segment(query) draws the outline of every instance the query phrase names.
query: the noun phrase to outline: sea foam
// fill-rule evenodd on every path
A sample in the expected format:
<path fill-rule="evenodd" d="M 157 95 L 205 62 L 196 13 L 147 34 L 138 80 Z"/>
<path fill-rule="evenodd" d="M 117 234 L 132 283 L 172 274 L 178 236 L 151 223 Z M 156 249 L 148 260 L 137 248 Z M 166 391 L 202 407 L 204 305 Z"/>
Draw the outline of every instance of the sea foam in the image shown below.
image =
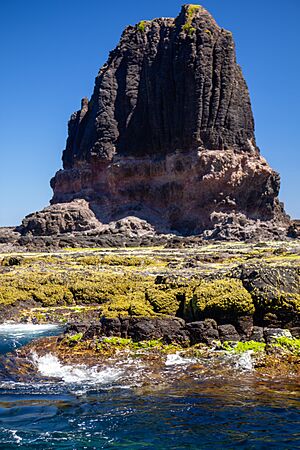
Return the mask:
<path fill-rule="evenodd" d="M 84 365 L 66 365 L 60 362 L 58 358 L 50 353 L 47 354 L 41 357 L 34 353 L 32 356 L 33 361 L 41 375 L 47 377 L 60 379 L 67 383 L 77 383 L 84 382 L 94 384 L 109 384 L 118 380 L 119 380 L 123 372 L 121 369 L 110 368 L 106 368 L 100 371 L 97 366 L 92 367 L 88 367 Z"/>
<path fill-rule="evenodd" d="M 183 357 L 180 355 L 180 352 L 175 352 L 177 353 L 167 355 L 167 358 L 165 364 L 167 366 L 186 365 L 192 364 L 197 362 L 197 360 L 193 358 L 189 358 Z"/>
<path fill-rule="evenodd" d="M 243 352 L 238 358 L 238 359 L 236 363 L 236 368 L 240 370 L 251 371 L 253 370 L 253 363 L 252 358 L 251 356 L 253 352 L 252 350 L 250 350 Z"/>

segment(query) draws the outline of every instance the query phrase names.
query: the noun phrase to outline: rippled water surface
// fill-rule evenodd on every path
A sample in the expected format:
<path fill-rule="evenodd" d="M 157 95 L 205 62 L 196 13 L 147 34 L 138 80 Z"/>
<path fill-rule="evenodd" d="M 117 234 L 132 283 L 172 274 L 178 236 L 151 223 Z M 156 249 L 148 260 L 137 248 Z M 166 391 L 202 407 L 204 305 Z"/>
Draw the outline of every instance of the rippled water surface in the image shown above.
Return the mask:
<path fill-rule="evenodd" d="M 34 339 L 47 336 L 58 335 L 62 331 L 62 327 L 54 325 L 45 325 L 23 324 L 2 324 L 0 327 L 0 354 L 4 354 L 10 351 L 13 351 L 22 346 L 28 343 Z"/>
<path fill-rule="evenodd" d="M 251 372 L 244 370 L 237 371 L 234 377 L 206 377 L 205 373 L 198 374 L 196 370 L 188 370 L 193 361 L 184 362 L 176 356 L 168 359 L 165 370 L 172 374 L 177 370 L 185 373 L 184 377 L 169 384 L 139 385 L 134 366 L 134 362 L 130 361 L 130 370 L 125 371 L 119 367 L 86 368 L 82 366 L 63 365 L 53 356 L 48 354 L 35 360 L 41 375 L 48 378 L 39 382 L 18 383 L 8 380 L 0 380 L 0 449 L 26 448 L 31 449 L 94 449 L 111 448 L 134 449 L 290 449 L 300 448 L 300 390 L 295 381 L 280 380 L 270 381 L 257 379 Z M 38 328 L 28 331 L 27 340 L 37 337 Z M 13 341 L 13 328 L 6 330 L 6 337 Z M 44 329 L 43 333 L 58 333 L 53 329 Z M 1 338 L 5 338 L 5 333 L 2 327 Z M 20 343 L 20 330 L 17 338 Z"/>

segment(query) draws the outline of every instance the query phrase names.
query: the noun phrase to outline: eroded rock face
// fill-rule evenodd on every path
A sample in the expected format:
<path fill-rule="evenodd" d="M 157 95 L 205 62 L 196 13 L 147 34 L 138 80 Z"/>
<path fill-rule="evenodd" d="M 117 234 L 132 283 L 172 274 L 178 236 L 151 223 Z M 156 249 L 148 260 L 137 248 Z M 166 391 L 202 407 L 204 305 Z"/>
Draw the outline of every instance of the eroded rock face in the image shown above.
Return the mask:
<path fill-rule="evenodd" d="M 101 223 L 136 214 L 154 225 L 159 231 L 174 230 L 183 234 L 198 234 L 208 230 L 207 237 L 228 238 L 219 231 L 234 221 L 234 216 L 240 214 L 243 229 L 249 219 L 254 221 L 254 229 L 258 220 L 270 222 L 276 220 L 287 223 L 277 199 L 280 184 L 278 174 L 272 170 L 261 156 L 255 142 L 254 125 L 248 90 L 240 69 L 236 62 L 234 43 L 231 33 L 219 27 L 209 13 L 201 7 L 185 5 L 177 19 L 157 19 L 128 27 L 124 32 L 120 42 L 98 74 L 92 100 L 83 99 L 81 110 L 73 114 L 69 123 L 69 135 L 63 157 L 64 169 L 58 172 L 51 183 L 54 190 L 53 203 L 70 201 L 79 197 L 87 199 Z M 238 227 L 232 227 L 237 239 L 252 237 L 256 232 L 238 233 Z"/>
<path fill-rule="evenodd" d="M 62 233 L 69 233 L 79 231 L 85 231 L 94 229 L 100 225 L 98 221 L 85 200 L 75 200 L 75 201 L 68 203 L 57 204 L 46 208 L 39 212 L 33 213 L 25 217 L 22 222 L 21 229 L 22 233 L 26 234 L 28 233 L 39 236 L 56 235 Z"/>
<path fill-rule="evenodd" d="M 112 159 L 115 154 L 136 157 L 148 156 L 160 158 L 177 150 L 185 153 L 202 148 L 213 150 L 233 149 L 249 153 L 255 153 L 254 125 L 248 91 L 240 69 L 236 63 L 234 43 L 231 33 L 219 27 L 209 13 L 200 6 L 192 5 L 185 5 L 176 19 L 157 19 L 126 28 L 116 49 L 112 51 L 107 62 L 101 69 L 96 79 L 95 88 L 91 100 L 83 99 L 81 110 L 73 114 L 69 123 L 69 136 L 63 156 L 64 169 L 80 168 L 80 162 L 95 159 L 105 162 Z"/>
<path fill-rule="evenodd" d="M 197 234 L 214 227 L 216 223 L 220 223 L 223 230 L 222 222 L 231 214 L 236 216 L 238 212 L 244 216 L 243 228 L 248 219 L 269 221 L 275 218 L 276 200 L 279 187 L 278 177 L 260 156 L 235 153 L 232 149 L 219 151 L 194 149 L 188 152 L 175 152 L 160 159 L 150 156 L 136 158 L 116 155 L 110 164 L 101 167 L 96 163 L 86 163 L 85 170 L 69 169 L 58 172 L 52 184 L 54 188 L 53 202 L 71 201 L 78 195 L 87 199 L 101 222 L 117 220 L 128 215 L 136 215 L 155 225 L 159 231 L 164 232 L 172 230 L 185 234 Z"/>
<path fill-rule="evenodd" d="M 34 250 L 38 248 L 42 249 L 53 248 L 76 247 L 92 247 L 99 246 L 104 247 L 143 246 L 160 245 L 166 243 L 168 236 L 157 234 L 153 226 L 144 220 L 134 216 L 128 216 L 119 220 L 110 222 L 107 224 L 100 223 L 86 200 L 81 199 L 77 199 L 70 202 L 54 204 L 38 212 L 30 214 L 23 219 L 21 226 L 17 227 L 18 232 L 14 232 L 14 245 L 20 244 Z M 6 235 L 2 237 L 0 229 L 0 245 Z M 6 238 L 11 240 L 12 230 Z"/>
<path fill-rule="evenodd" d="M 126 28 L 118 45 L 98 74 L 91 99 L 83 99 L 81 109 L 71 116 L 66 147 L 63 153 L 63 169 L 57 172 L 51 183 L 54 193 L 51 207 L 23 220 L 22 233 L 31 235 L 100 230 L 102 224 L 114 223 L 128 216 L 133 216 L 146 221 L 158 232 L 186 235 L 199 234 L 205 238 L 237 240 L 283 238 L 290 223 L 278 199 L 280 183 L 279 175 L 272 170 L 260 153 L 255 141 L 254 123 L 248 90 L 240 68 L 236 62 L 234 41 L 231 33 L 218 26 L 210 14 L 201 6 L 185 5 L 176 19 L 164 18 L 147 21 Z M 73 202 L 77 199 L 84 199 L 92 211 L 81 214 Z"/>

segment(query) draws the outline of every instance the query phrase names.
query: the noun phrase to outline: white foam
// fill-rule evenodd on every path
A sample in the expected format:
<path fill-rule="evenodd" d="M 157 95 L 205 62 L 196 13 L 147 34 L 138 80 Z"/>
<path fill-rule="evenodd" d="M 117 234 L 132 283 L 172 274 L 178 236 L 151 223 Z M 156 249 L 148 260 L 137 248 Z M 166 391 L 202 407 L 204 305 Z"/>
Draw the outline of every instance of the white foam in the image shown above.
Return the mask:
<path fill-rule="evenodd" d="M 58 378 L 67 383 L 72 383 L 85 382 L 95 384 L 109 384 L 119 379 L 123 372 L 121 369 L 108 368 L 99 371 L 97 366 L 92 367 L 88 367 L 84 365 L 65 365 L 60 362 L 58 358 L 50 353 L 43 356 L 39 356 L 33 353 L 32 359 L 38 370 L 43 376 L 49 377 Z"/>
<path fill-rule="evenodd" d="M 180 352 L 175 352 L 177 353 L 167 355 L 167 358 L 165 364 L 167 366 L 186 365 L 192 364 L 197 362 L 196 359 L 190 358 L 181 357 Z"/>
<path fill-rule="evenodd" d="M 248 350 L 246 351 L 240 355 L 236 363 L 236 368 L 240 370 L 251 371 L 253 370 L 253 363 L 251 355 L 252 355 L 253 351 L 252 350 Z"/>
<path fill-rule="evenodd" d="M 22 440 L 22 438 L 17 434 L 17 430 L 10 430 L 10 432 L 11 432 L 14 439 L 15 439 L 16 443 L 20 443 Z"/>

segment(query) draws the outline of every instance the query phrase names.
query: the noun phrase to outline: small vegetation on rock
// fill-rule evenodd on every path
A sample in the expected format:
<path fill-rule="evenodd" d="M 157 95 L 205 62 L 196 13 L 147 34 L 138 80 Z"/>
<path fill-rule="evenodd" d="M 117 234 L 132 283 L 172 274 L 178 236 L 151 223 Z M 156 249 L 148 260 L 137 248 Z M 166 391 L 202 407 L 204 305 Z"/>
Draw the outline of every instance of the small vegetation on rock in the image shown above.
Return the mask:
<path fill-rule="evenodd" d="M 275 346 L 280 347 L 292 353 L 297 356 L 300 356 L 300 339 L 295 339 L 282 336 L 276 339 L 276 343 L 272 345 Z"/>
<path fill-rule="evenodd" d="M 183 25 L 182 29 L 187 32 L 190 36 L 194 34 L 196 32 L 196 28 L 191 25 L 190 23 L 185 23 L 187 24 Z"/>
<path fill-rule="evenodd" d="M 137 29 L 142 32 L 146 32 L 145 31 L 146 26 L 148 22 L 149 21 L 144 20 L 140 21 L 137 25 Z"/>
<path fill-rule="evenodd" d="M 251 295 L 249 293 L 243 286 L 240 280 L 234 279 L 221 279 L 208 282 L 203 282 L 195 289 L 193 297 L 191 301 L 191 308 L 196 319 L 200 319 L 208 317 L 217 319 L 227 317 L 235 317 L 254 313 L 254 306 Z"/>
<path fill-rule="evenodd" d="M 148 258 L 144 258 L 133 256 L 125 256 L 110 254 L 112 255 L 106 255 L 102 257 L 98 255 L 88 255 L 76 257 L 75 262 L 82 265 L 101 265 L 116 266 L 135 267 L 151 265 L 157 263 L 152 259 Z"/>
<path fill-rule="evenodd" d="M 263 342 L 258 342 L 251 340 L 252 341 L 241 342 L 241 341 L 236 344 L 233 349 L 234 352 L 237 353 L 243 353 L 247 351 L 260 352 L 265 350 L 266 344 Z"/>
<path fill-rule="evenodd" d="M 69 343 L 74 344 L 75 344 L 81 340 L 83 336 L 83 333 L 78 333 L 73 335 L 68 338 Z"/>
<path fill-rule="evenodd" d="M 201 9 L 200 5 L 189 4 L 187 8 L 187 19 L 186 23 L 182 26 L 183 31 L 187 32 L 190 36 L 194 34 L 196 32 L 196 28 L 192 25 L 192 21 L 195 14 L 195 13 Z"/>
<path fill-rule="evenodd" d="M 189 4 L 187 10 L 189 18 L 190 17 L 194 15 L 195 13 L 201 9 L 201 6 L 196 4 Z"/>

